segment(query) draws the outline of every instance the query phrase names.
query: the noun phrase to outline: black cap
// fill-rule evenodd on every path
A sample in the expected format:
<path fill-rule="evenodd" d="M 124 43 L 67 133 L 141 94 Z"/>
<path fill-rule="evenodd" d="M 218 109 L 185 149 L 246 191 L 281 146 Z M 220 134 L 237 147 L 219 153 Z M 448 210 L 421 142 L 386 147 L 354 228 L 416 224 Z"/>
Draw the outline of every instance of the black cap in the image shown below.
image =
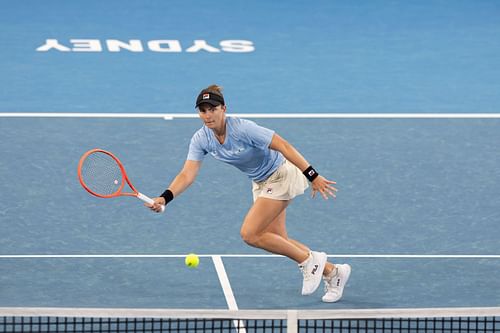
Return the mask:
<path fill-rule="evenodd" d="M 201 91 L 197 98 L 195 108 L 204 103 L 207 103 L 213 106 L 224 105 L 225 105 L 225 102 L 223 96 L 216 92 L 207 90 L 202 90 L 204 91 Z"/>

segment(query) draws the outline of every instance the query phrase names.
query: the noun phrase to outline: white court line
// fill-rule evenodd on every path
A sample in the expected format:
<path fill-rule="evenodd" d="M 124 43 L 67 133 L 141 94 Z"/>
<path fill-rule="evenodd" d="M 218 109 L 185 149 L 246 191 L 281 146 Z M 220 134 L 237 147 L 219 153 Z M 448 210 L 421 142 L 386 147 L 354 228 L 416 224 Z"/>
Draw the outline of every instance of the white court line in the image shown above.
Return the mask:
<path fill-rule="evenodd" d="M 214 264 L 224 293 L 229 310 L 238 310 L 238 308 L 231 286 L 223 264 L 221 256 L 214 255 L 212 258 Z"/>
<path fill-rule="evenodd" d="M 235 113 L 228 116 L 247 118 L 295 119 L 327 119 L 331 118 L 356 119 L 454 119 L 469 119 L 500 118 L 500 113 Z M 44 113 L 26 112 L 8 112 L 0 113 L 0 118 L 98 118 L 157 118 L 169 120 L 176 119 L 195 119 L 199 118 L 198 114 L 194 111 L 193 113 L 73 113 L 69 112 L 63 113 L 48 112 Z"/>
<path fill-rule="evenodd" d="M 0 259 L 49 259 L 66 258 L 70 259 L 87 258 L 114 258 L 118 259 L 135 258 L 184 258 L 187 254 L 6 254 L 0 255 Z M 441 254 L 432 255 L 430 254 L 332 254 L 327 257 L 336 258 L 364 258 L 369 259 L 373 258 L 402 259 L 500 259 L 500 255 L 490 254 L 486 255 L 478 254 L 474 255 L 468 254 L 449 255 Z M 284 258 L 283 256 L 270 254 L 199 254 L 198 257 L 221 258 Z"/>
<path fill-rule="evenodd" d="M 238 310 L 238 307 L 224 266 L 221 256 L 215 255 L 212 258 L 222 288 L 229 310 L 236 311 Z M 233 324 L 239 333 L 246 333 L 246 329 L 243 321 L 239 320 L 233 320 Z"/>

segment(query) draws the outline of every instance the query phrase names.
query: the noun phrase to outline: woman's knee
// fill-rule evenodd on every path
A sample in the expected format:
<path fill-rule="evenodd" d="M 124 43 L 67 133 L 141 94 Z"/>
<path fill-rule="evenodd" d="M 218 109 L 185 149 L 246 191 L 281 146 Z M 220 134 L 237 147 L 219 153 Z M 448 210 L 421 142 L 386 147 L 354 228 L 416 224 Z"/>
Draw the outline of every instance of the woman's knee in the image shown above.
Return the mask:
<path fill-rule="evenodd" d="M 260 237 L 257 232 L 256 232 L 250 228 L 249 228 L 244 225 L 243 225 L 240 231 L 240 235 L 243 241 L 249 245 L 253 246 L 257 246 L 258 242 L 258 240 Z"/>

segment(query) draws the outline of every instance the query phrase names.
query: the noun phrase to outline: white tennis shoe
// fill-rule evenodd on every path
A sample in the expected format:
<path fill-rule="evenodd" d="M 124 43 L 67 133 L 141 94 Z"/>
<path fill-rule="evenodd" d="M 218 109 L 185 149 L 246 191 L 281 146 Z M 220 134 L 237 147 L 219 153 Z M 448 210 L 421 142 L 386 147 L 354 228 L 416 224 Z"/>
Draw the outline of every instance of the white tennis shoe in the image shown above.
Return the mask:
<path fill-rule="evenodd" d="M 315 292 L 320 285 L 323 272 L 327 259 L 327 255 L 323 252 L 319 252 L 311 251 L 308 259 L 303 263 L 298 265 L 303 274 L 303 282 L 302 295 L 309 295 Z"/>
<path fill-rule="evenodd" d="M 325 284 L 325 294 L 322 298 L 322 301 L 330 303 L 332 302 L 336 302 L 342 298 L 344 288 L 349 278 L 351 271 L 350 265 L 346 264 L 338 264 L 334 266 L 336 266 L 337 270 L 337 274 L 332 277 L 323 277 Z"/>

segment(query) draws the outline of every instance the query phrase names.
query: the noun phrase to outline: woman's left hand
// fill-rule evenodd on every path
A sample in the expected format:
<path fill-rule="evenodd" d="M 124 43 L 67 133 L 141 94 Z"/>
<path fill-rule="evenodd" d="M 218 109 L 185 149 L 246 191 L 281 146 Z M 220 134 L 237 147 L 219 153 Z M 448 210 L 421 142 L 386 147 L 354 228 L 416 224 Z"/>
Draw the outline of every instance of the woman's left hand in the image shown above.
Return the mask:
<path fill-rule="evenodd" d="M 329 196 L 330 196 L 335 199 L 337 190 L 332 184 L 336 184 L 336 182 L 328 180 L 320 175 L 319 176 L 315 178 L 311 185 L 312 185 L 312 198 L 315 198 L 317 192 L 319 192 L 325 200 L 327 200 Z"/>

